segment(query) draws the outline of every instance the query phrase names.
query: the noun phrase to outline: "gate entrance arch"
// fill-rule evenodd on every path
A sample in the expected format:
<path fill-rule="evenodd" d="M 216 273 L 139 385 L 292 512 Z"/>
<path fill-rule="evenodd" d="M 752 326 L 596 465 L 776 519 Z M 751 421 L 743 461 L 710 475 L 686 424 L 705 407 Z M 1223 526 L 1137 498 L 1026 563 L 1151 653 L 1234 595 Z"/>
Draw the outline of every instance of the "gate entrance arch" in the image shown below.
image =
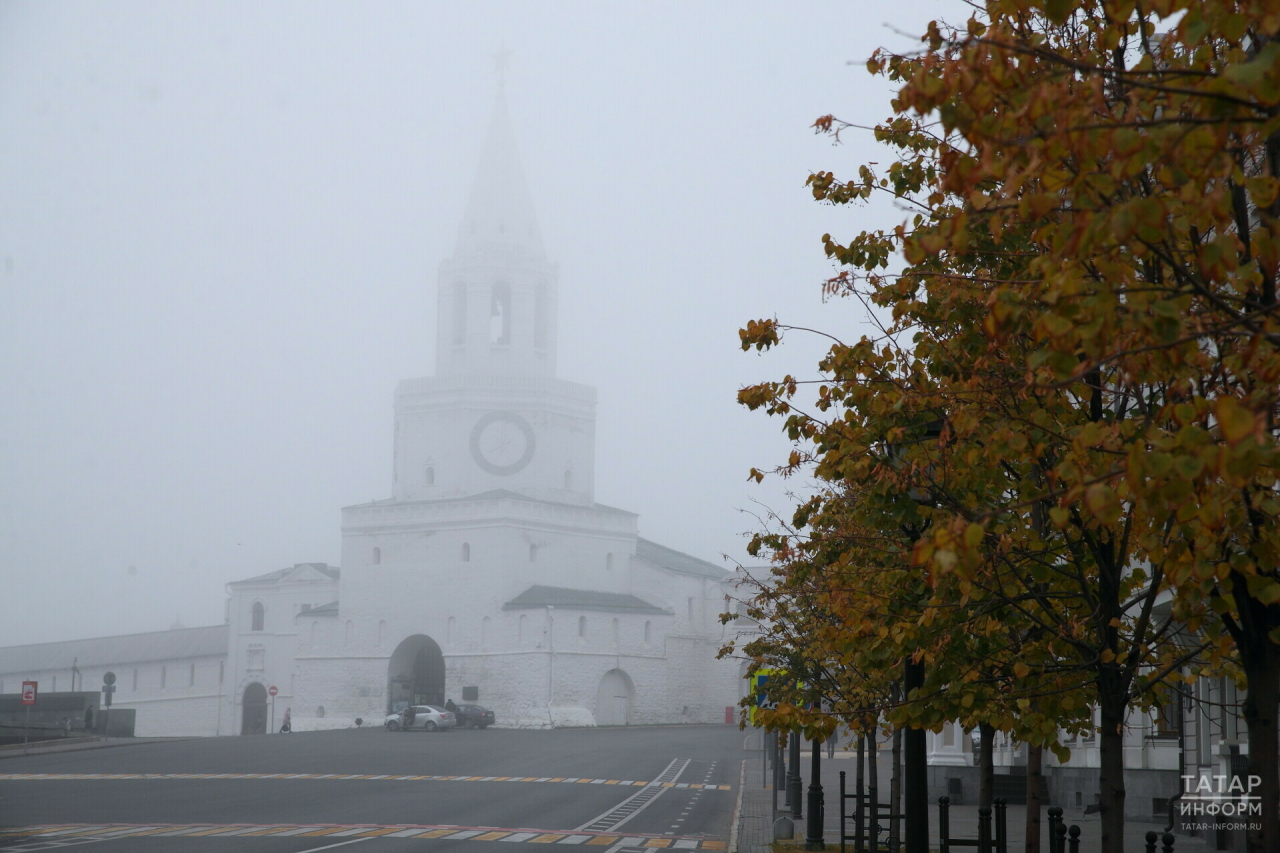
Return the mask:
<path fill-rule="evenodd" d="M 427 635 L 412 635 L 401 642 L 392 654 L 388 667 L 387 713 L 393 713 L 408 705 L 429 704 L 443 706 L 445 701 L 445 669 L 442 651 L 437 643 Z"/>
<path fill-rule="evenodd" d="M 259 734 L 265 734 L 267 729 L 268 701 L 268 695 L 265 687 L 260 683 L 255 682 L 248 685 L 244 692 L 242 700 L 242 735 Z"/>
<path fill-rule="evenodd" d="M 623 670 L 615 668 L 605 673 L 598 687 L 595 714 L 595 718 L 597 726 L 618 726 L 629 725 L 630 708 L 635 695 L 634 687 L 630 678 Z"/>

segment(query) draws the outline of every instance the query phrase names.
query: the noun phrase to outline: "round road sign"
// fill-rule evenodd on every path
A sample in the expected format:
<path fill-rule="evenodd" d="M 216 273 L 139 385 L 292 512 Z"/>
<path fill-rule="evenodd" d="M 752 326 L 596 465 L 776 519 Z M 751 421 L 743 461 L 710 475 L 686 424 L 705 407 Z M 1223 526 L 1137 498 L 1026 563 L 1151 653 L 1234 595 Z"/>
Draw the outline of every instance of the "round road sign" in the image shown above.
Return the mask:
<path fill-rule="evenodd" d="M 104 674 L 103 679 L 103 683 L 106 685 L 111 685 L 115 684 L 116 680 L 116 676 L 114 672 L 109 671 Z"/>
<path fill-rule="evenodd" d="M 278 693 L 278 688 L 274 685 L 268 688 L 268 692 L 271 697 L 275 697 Z"/>

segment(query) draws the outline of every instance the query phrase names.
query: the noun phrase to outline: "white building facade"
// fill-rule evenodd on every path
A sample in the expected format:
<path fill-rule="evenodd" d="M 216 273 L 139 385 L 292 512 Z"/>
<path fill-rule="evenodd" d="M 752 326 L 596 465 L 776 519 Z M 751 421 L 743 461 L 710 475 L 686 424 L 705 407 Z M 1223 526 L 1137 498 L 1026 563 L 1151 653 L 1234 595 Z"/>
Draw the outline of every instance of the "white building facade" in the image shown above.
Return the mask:
<path fill-rule="evenodd" d="M 211 663 L 203 645 L 198 667 L 218 666 L 217 684 L 204 677 L 180 714 L 157 716 L 150 705 L 138 704 L 138 734 L 238 734 L 278 728 L 288 707 L 295 730 L 351 726 L 357 718 L 375 724 L 405 704 L 473 700 L 494 710 L 499 725 L 533 727 L 720 721 L 741 695 L 737 662 L 716 660 L 726 631 L 718 619 L 735 577 L 726 569 L 640 538 L 635 514 L 594 500 L 596 390 L 559 377 L 556 372 L 558 267 L 547 258 L 510 126 L 504 95 L 499 94 L 453 254 L 439 268 L 435 376 L 403 380 L 395 392 L 394 472 L 390 498 L 342 510 L 342 568 L 309 562 L 229 584 L 226 625 L 213 629 L 224 645 Z M 45 665 L 16 648 L 0 677 L 13 692 L 27 676 L 49 678 Z M 158 632 L 152 644 L 163 650 L 168 632 Z"/>

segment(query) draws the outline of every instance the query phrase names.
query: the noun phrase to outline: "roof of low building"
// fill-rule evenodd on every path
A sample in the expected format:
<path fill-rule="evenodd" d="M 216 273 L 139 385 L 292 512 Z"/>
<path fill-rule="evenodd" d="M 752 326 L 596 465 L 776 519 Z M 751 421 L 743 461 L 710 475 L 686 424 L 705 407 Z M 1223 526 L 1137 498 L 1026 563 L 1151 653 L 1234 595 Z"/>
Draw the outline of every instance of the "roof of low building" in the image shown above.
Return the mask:
<path fill-rule="evenodd" d="M 312 569 L 331 579 L 337 580 L 340 575 L 340 568 L 322 563 L 300 563 L 293 566 L 277 570 L 261 575 L 232 582 L 233 584 L 264 583 L 281 580 L 297 572 L 308 569 Z"/>
<path fill-rule="evenodd" d="M 636 556 L 654 565 L 675 572 L 718 580 L 722 580 L 732 572 L 709 562 L 658 544 L 637 536 Z"/>
<path fill-rule="evenodd" d="M 658 615 L 670 613 L 636 596 L 628 594 L 533 585 L 503 606 L 503 610 L 542 608 L 549 606 L 572 609 L 638 613 L 648 613 Z"/>
<path fill-rule="evenodd" d="M 228 625 L 219 625 L 17 646 L 0 647 L 0 673 L 33 673 L 42 671 L 70 669 L 74 661 L 80 669 L 104 666 L 201 657 L 225 656 L 228 648 Z"/>

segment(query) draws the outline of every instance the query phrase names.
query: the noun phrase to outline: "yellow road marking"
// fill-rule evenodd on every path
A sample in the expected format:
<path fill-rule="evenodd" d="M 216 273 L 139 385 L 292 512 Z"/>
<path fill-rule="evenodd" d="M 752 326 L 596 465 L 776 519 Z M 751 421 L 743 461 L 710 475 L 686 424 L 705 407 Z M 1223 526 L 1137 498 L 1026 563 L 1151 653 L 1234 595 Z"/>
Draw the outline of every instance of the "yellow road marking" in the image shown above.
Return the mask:
<path fill-rule="evenodd" d="M 493 831 L 474 837 L 470 840 L 483 841 L 491 841 L 498 840 L 512 834 L 512 833 L 505 831 Z"/>
<path fill-rule="evenodd" d="M 367 832 L 359 833 L 354 837 L 374 837 L 400 831 L 405 828 L 401 826 L 394 826 L 383 828 L 373 829 Z"/>
<path fill-rule="evenodd" d="M 244 833 L 236 837 L 245 837 L 264 836 L 282 832 L 296 827 L 288 826 L 278 826 L 252 832 Z"/>
<path fill-rule="evenodd" d="M 553 843 L 567 836 L 563 834 L 544 834 L 528 840 L 531 843 Z"/>
<path fill-rule="evenodd" d="M 671 843 L 671 839 L 664 839 L 654 838 L 649 840 L 642 846 L 650 848 L 667 848 Z"/>
<path fill-rule="evenodd" d="M 303 833 L 301 833 L 299 837 L 307 837 L 322 836 L 341 831 L 351 827 L 337 826 L 315 831 Z"/>
<path fill-rule="evenodd" d="M 619 836 L 598 836 L 585 842 L 586 845 L 593 845 L 606 846 L 611 845 L 621 837 Z"/>
<path fill-rule="evenodd" d="M 725 849 L 726 844 L 722 841 L 708 840 L 702 843 L 703 849 L 721 850 Z"/>
<path fill-rule="evenodd" d="M 549 782 L 562 782 L 568 777 L 560 777 L 556 778 L 553 778 L 549 779 Z"/>
<path fill-rule="evenodd" d="M 440 829 L 428 831 L 412 837 L 419 838 L 434 838 L 452 834 L 460 830 L 454 828 L 449 829 Z"/>

